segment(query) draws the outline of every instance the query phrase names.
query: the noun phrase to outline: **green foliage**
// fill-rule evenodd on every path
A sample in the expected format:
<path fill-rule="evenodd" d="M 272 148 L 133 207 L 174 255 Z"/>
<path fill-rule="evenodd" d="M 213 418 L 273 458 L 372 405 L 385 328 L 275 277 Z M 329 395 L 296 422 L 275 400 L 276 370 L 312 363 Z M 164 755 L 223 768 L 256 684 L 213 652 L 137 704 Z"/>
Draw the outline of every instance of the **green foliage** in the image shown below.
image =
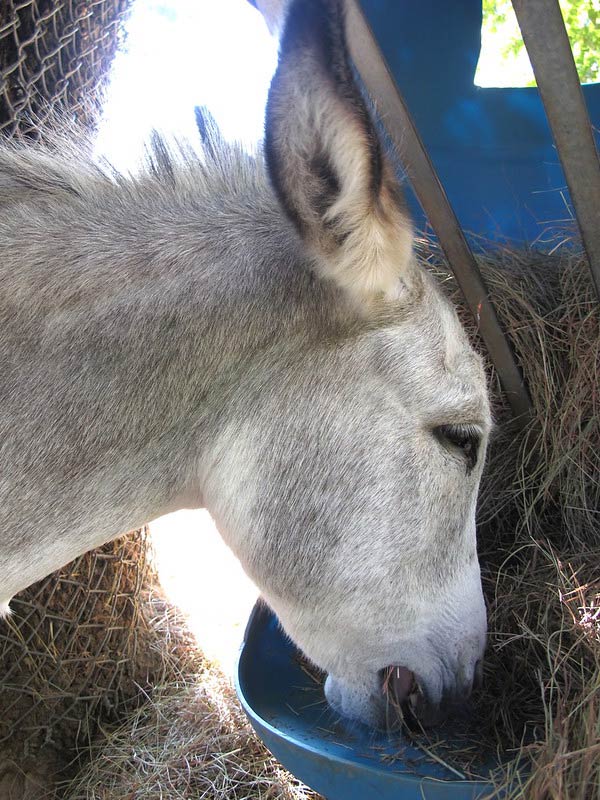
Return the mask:
<path fill-rule="evenodd" d="M 578 73 L 582 83 L 596 82 L 600 80 L 600 0 L 559 0 L 566 28 L 571 44 Z M 502 54 L 505 59 L 519 56 L 524 49 L 524 44 L 516 25 L 511 0 L 483 0 L 484 27 L 491 33 L 500 35 L 504 30 L 509 33 L 502 46 Z M 535 85 L 535 81 L 530 81 L 529 85 Z"/>

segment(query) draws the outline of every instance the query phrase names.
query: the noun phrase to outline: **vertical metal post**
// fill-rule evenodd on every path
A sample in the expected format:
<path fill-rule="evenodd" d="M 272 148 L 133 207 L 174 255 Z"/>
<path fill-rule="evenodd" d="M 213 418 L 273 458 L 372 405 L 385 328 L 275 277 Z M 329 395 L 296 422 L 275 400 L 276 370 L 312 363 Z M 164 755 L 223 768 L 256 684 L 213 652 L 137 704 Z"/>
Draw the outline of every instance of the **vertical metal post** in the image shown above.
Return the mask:
<path fill-rule="evenodd" d="M 512 0 L 516 15 L 531 62 L 565 176 L 589 263 L 598 298 L 600 301 L 600 164 L 594 138 L 569 40 L 564 24 L 558 0 Z"/>

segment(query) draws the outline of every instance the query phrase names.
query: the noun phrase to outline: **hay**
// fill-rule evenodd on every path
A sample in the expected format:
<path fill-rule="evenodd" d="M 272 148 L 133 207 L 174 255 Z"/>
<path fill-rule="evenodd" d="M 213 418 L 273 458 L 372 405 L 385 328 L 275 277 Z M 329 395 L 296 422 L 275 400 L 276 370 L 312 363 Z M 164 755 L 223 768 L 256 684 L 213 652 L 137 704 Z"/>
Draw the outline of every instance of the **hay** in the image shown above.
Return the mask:
<path fill-rule="evenodd" d="M 490 364 L 497 429 L 492 439 L 479 502 L 479 544 L 490 631 L 483 691 L 476 698 L 471 734 L 483 746 L 515 758 L 495 776 L 500 789 L 513 784 L 506 797 L 525 797 L 534 800 L 597 800 L 600 795 L 600 413 L 600 316 L 587 265 L 582 255 L 564 248 L 557 256 L 499 248 L 493 253 L 487 249 L 479 263 L 501 320 L 512 342 L 532 398 L 533 418 L 522 432 L 515 427 Z M 456 302 L 477 346 L 483 351 L 474 325 L 434 243 L 422 243 L 429 263 Z M 469 765 L 454 754 L 455 762 L 469 774 Z M 427 737 L 433 747 L 440 737 Z"/>
<path fill-rule="evenodd" d="M 287 800 L 308 800 L 318 797 L 281 768 L 252 732 L 233 696 L 231 687 L 214 672 L 198 676 L 198 685 L 177 689 L 164 686 L 156 688 L 152 700 L 113 735 L 84 772 L 70 786 L 64 800 L 115 800 L 120 797 L 135 800 L 188 800 L 192 798 L 209 798 L 213 800 L 241 800 L 245 798 L 265 798 Z"/>
<path fill-rule="evenodd" d="M 241 800 L 245 798 L 261 798 L 275 800 L 319 800 L 318 796 L 302 785 L 279 765 L 254 734 L 229 681 L 214 664 L 204 659 L 194 644 L 183 623 L 172 610 L 162 616 L 158 627 L 184 648 L 183 669 L 168 682 L 154 688 L 150 697 L 121 726 L 106 734 L 98 745 L 88 766 L 66 788 L 65 800 L 188 800 L 192 798 L 209 798 L 213 800 Z"/>
<path fill-rule="evenodd" d="M 5 796 L 31 798 L 50 793 L 57 779 L 73 771 L 103 726 L 117 721 L 140 702 L 142 691 L 162 680 L 168 667 L 163 632 L 157 630 L 148 616 L 147 595 L 155 576 L 150 562 L 146 531 L 139 531 L 81 557 L 57 573 L 22 592 L 11 603 L 13 613 L 0 627 L 0 672 L 3 676 L 0 691 L 0 787 L 2 800 Z"/>
<path fill-rule="evenodd" d="M 17 598 L 10 631 L 4 632 L 4 666 L 9 677 L 0 695 L 0 706 L 9 712 L 0 722 L 3 739 L 0 762 L 0 798 L 4 800 L 123 800 L 173 800 L 181 798 L 268 798 L 286 800 L 319 800 L 317 796 L 284 771 L 253 733 L 227 678 L 202 656 L 181 615 L 163 599 L 152 564 L 152 551 L 145 531 L 132 534 L 85 556 Z"/>

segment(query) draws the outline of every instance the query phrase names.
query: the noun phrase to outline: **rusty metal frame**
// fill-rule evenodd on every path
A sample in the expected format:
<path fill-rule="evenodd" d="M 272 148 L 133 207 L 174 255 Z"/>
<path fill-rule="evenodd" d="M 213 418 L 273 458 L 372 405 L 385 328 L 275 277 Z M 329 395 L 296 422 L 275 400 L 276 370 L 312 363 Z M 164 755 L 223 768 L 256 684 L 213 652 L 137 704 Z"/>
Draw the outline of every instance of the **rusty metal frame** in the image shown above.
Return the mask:
<path fill-rule="evenodd" d="M 588 260 L 597 295 L 600 301 L 600 163 L 588 114 L 569 40 L 565 27 L 558 0 L 512 0 L 513 5 L 534 72 L 565 176 Z"/>
<path fill-rule="evenodd" d="M 486 346 L 514 415 L 524 426 L 531 417 L 531 403 L 522 375 L 510 346 L 500 325 L 475 259 L 407 108 L 357 0 L 350 0 L 347 9 L 347 22 L 350 51 L 361 78 L 374 101 L 389 136 L 402 155 L 412 187 L 432 226 L 469 308 L 477 322 L 478 329 Z"/>

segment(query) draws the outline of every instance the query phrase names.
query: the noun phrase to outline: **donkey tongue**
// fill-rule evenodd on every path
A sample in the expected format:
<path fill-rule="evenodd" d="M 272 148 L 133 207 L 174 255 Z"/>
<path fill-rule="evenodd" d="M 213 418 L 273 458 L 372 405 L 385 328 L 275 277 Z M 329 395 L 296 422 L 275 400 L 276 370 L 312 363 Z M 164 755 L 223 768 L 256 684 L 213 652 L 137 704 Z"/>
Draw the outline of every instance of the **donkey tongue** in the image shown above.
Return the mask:
<path fill-rule="evenodd" d="M 416 688 L 416 683 L 414 673 L 405 667 L 399 666 L 393 666 L 388 668 L 388 673 L 384 680 L 384 689 L 391 697 L 398 704 L 405 702 L 409 696 Z"/>

